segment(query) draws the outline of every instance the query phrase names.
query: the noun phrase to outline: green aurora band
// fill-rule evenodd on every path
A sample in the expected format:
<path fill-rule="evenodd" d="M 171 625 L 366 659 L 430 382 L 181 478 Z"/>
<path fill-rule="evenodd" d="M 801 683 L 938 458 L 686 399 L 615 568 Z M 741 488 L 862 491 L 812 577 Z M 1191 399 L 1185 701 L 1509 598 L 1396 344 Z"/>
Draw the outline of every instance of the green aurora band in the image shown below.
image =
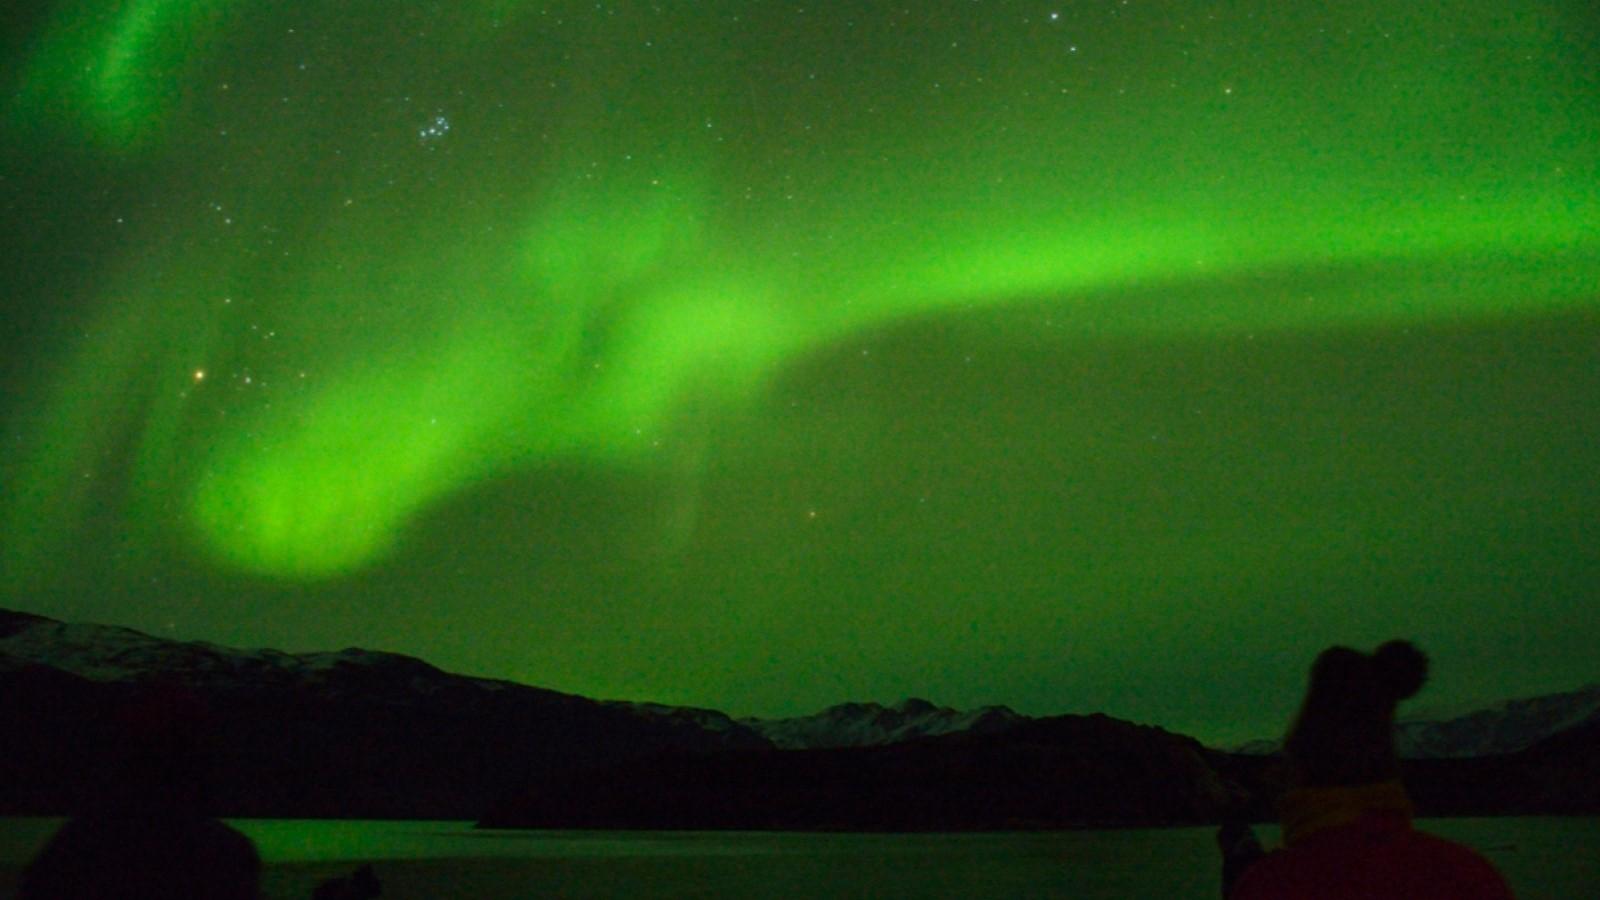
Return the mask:
<path fill-rule="evenodd" d="M 429 8 L 354 0 L 294 5 L 197 0 L 76 1 L 42 20 L 4 117 L 8 158 L 39 170 L 41 190 L 85 172 L 117 205 L 89 230 L 96 261 L 58 301 L 69 313 L 9 423 L 4 572 L 14 588 L 37 576 L 86 518 L 111 505 L 125 525 L 125 553 L 154 560 L 196 551 L 236 571 L 299 580 L 338 577 L 383 560 L 412 521 L 455 492 L 518 472 L 571 463 L 664 472 L 695 464 L 686 409 L 762 403 L 762 390 L 784 367 L 871 330 L 1019 305 L 1047 306 L 1066 334 L 1136 339 L 1351 329 L 1526 316 L 1593 305 L 1600 293 L 1600 43 L 1585 4 L 1226 4 L 1181 16 L 1077 5 L 1064 24 L 1083 34 L 1079 50 L 1041 7 L 1029 21 L 956 2 L 827 18 L 762 3 L 462 3 Z"/>

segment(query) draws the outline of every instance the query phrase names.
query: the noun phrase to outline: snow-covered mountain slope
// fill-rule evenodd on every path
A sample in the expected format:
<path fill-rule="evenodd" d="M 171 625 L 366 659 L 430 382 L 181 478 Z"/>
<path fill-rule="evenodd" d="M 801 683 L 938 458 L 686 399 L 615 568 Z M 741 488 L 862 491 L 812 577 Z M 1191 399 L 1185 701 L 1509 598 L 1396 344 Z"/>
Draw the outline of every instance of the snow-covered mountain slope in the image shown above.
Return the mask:
<path fill-rule="evenodd" d="M 0 814 L 57 814 L 76 805 L 86 785 L 117 771 L 119 746 L 171 726 L 206 746 L 216 806 L 232 815 L 279 817 L 465 818 L 479 815 L 499 797 L 533 777 L 580 770 L 645 754 L 771 749 L 768 741 L 744 726 L 715 730 L 702 727 L 692 717 L 651 715 L 623 706 L 510 682 L 455 675 L 408 656 L 357 649 L 312 653 L 236 649 L 202 642 L 175 642 L 121 627 L 72 624 L 0 609 Z"/>
<path fill-rule="evenodd" d="M 97 683 L 138 682 L 156 680 L 177 682 L 197 691 L 228 693 L 243 690 L 298 688 L 315 689 L 335 695 L 348 691 L 385 695 L 392 700 L 403 694 L 426 696 L 445 688 L 493 694 L 511 687 L 537 691 L 509 682 L 449 674 L 411 656 L 352 648 L 328 652 L 290 653 L 269 649 L 239 649 L 198 641 L 172 641 L 118 626 L 65 623 L 39 616 L 0 610 L 0 671 L 28 665 L 44 666 Z"/>
<path fill-rule="evenodd" d="M 336 651 L 291 653 L 270 649 L 240 649 L 197 641 L 172 641 L 119 626 L 65 623 L 31 614 L 0 610 L 0 673 L 35 665 L 101 684 L 171 683 L 213 698 L 233 698 L 243 695 L 288 694 L 319 699 L 460 712 L 515 709 L 530 703 L 578 704 L 633 718 L 696 743 L 701 733 L 714 746 L 767 747 L 767 742 L 750 729 L 715 711 L 681 709 L 656 705 L 597 701 L 509 681 L 451 674 L 413 657 L 352 647 Z"/>
<path fill-rule="evenodd" d="M 1002 730 L 1027 719 L 1004 706 L 989 706 L 967 711 L 937 706 L 925 700 L 910 698 L 892 706 L 885 706 L 875 703 L 847 703 L 836 705 L 814 715 L 779 719 L 744 718 L 738 721 L 765 737 L 781 749 L 801 749 L 878 746 L 958 732 L 990 733 Z"/>
<path fill-rule="evenodd" d="M 207 694 L 222 696 L 280 690 L 304 691 L 323 698 L 356 697 L 396 705 L 445 701 L 473 707 L 500 692 L 557 697 L 565 695 L 511 682 L 450 674 L 411 656 L 353 648 L 327 652 L 290 653 L 269 649 L 240 649 L 199 641 L 175 641 L 116 626 L 66 623 L 35 615 L 0 609 L 0 672 L 39 665 L 98 683 L 175 682 Z M 717 710 L 609 700 L 601 705 L 685 735 L 696 731 L 739 746 L 773 745 L 792 749 L 881 745 L 962 731 L 993 732 L 1025 719 L 1003 706 L 960 711 L 913 698 L 890 707 L 871 703 L 844 703 L 812 716 L 778 719 L 735 719 Z"/>
<path fill-rule="evenodd" d="M 1512 753 L 1532 746 L 1547 738 L 1589 722 L 1600 721 L 1600 683 L 1570 691 L 1505 701 L 1464 714 L 1442 719 L 1417 718 L 1399 720 L 1396 724 L 1396 749 L 1401 758 L 1416 759 L 1464 758 Z M 1233 748 L 1233 752 L 1252 755 L 1267 755 L 1277 751 L 1281 742 L 1274 739 L 1257 739 Z"/>
<path fill-rule="evenodd" d="M 1463 715 L 1436 721 L 1421 720 L 1396 722 L 1396 747 L 1401 756 L 1409 758 L 1456 758 L 1510 753 L 1532 746 L 1548 737 L 1600 718 L 1600 683 L 1575 690 L 1527 698 L 1509 700 Z"/>

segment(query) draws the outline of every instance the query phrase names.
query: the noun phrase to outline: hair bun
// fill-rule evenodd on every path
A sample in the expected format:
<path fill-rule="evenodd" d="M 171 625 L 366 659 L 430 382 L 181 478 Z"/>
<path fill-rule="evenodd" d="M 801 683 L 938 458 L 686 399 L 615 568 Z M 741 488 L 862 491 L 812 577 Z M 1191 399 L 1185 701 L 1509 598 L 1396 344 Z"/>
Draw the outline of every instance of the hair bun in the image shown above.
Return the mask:
<path fill-rule="evenodd" d="M 1405 640 L 1392 640 L 1379 647 L 1373 657 L 1375 668 L 1381 682 L 1390 692 L 1396 701 L 1403 700 L 1415 695 L 1426 680 L 1429 659 L 1414 644 Z"/>

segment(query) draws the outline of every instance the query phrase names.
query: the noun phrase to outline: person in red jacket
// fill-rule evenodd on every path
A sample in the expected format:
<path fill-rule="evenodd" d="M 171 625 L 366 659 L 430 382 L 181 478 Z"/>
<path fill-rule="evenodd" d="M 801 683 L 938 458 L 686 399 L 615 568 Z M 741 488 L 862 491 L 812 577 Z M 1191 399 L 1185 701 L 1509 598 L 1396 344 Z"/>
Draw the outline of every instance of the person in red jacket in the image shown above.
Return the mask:
<path fill-rule="evenodd" d="M 1412 643 L 1390 640 L 1370 655 L 1345 647 L 1332 647 L 1320 654 L 1313 665 L 1307 694 L 1283 748 L 1293 785 L 1278 802 L 1285 847 L 1262 854 L 1247 829 L 1225 827 L 1218 837 L 1226 854 L 1224 895 L 1230 900 L 1511 900 L 1513 894 L 1503 878 L 1485 858 L 1468 847 L 1413 829 L 1413 808 L 1402 784 L 1392 736 L 1397 703 L 1416 694 L 1427 676 L 1427 659 Z"/>

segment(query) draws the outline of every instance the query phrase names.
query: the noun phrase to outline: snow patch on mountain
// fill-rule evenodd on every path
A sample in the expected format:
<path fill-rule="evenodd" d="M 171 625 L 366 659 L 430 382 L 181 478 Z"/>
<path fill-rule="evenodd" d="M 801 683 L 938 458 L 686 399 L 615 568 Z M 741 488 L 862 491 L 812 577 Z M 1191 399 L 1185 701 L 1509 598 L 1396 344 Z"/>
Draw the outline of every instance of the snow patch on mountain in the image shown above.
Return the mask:
<path fill-rule="evenodd" d="M 709 736 L 715 746 L 768 747 L 763 737 L 720 712 L 655 704 L 594 701 L 509 681 L 452 674 L 411 656 L 351 647 L 336 651 L 292 653 L 269 649 L 245 650 L 199 641 L 175 641 L 116 626 L 69 624 L 30 614 L 0 609 L 0 674 L 37 665 L 99 683 L 176 683 L 214 698 L 286 694 L 335 701 L 353 701 L 397 708 L 427 708 L 453 711 L 496 709 L 503 711 L 529 704 L 570 703 L 613 709 L 662 726 L 683 746 L 699 746 Z"/>
<path fill-rule="evenodd" d="M 1450 718 L 1402 718 L 1395 723 L 1395 749 L 1401 758 L 1416 759 L 1462 758 L 1511 753 L 1525 749 L 1551 736 L 1591 721 L 1600 721 L 1600 683 L 1570 691 L 1508 700 Z M 1250 755 L 1268 755 L 1279 751 L 1281 740 L 1253 740 L 1232 748 L 1232 752 Z"/>
<path fill-rule="evenodd" d="M 1403 758 L 1456 758 L 1510 753 L 1521 750 L 1557 733 L 1600 718 L 1600 683 L 1572 691 L 1504 701 L 1487 708 L 1441 721 L 1403 720 L 1396 723 L 1396 748 Z"/>
<path fill-rule="evenodd" d="M 751 732 L 748 726 L 717 710 L 692 707 L 681 707 L 652 702 L 616 701 L 604 701 L 605 705 L 625 709 L 643 717 L 697 728 L 721 734 L 746 733 Z"/>
<path fill-rule="evenodd" d="M 501 691 L 510 683 L 450 674 L 409 656 L 355 648 L 307 653 L 290 653 L 269 649 L 246 650 L 199 641 L 173 641 L 119 626 L 65 623 L 42 617 L 0 610 L 0 672 L 35 665 L 53 668 L 94 682 L 109 683 L 158 680 L 178 681 L 198 690 L 224 692 L 270 688 L 304 687 L 333 696 L 361 693 L 387 695 L 392 701 L 404 695 L 427 696 L 449 689 L 485 692 Z"/>
<path fill-rule="evenodd" d="M 738 720 L 782 749 L 798 749 L 880 746 L 958 732 L 990 733 L 1010 727 L 1026 718 L 1003 706 L 988 706 L 966 711 L 940 706 L 919 698 L 910 698 L 891 706 L 869 703 L 847 703 L 836 705 L 814 715 L 776 719 L 746 718 Z"/>

